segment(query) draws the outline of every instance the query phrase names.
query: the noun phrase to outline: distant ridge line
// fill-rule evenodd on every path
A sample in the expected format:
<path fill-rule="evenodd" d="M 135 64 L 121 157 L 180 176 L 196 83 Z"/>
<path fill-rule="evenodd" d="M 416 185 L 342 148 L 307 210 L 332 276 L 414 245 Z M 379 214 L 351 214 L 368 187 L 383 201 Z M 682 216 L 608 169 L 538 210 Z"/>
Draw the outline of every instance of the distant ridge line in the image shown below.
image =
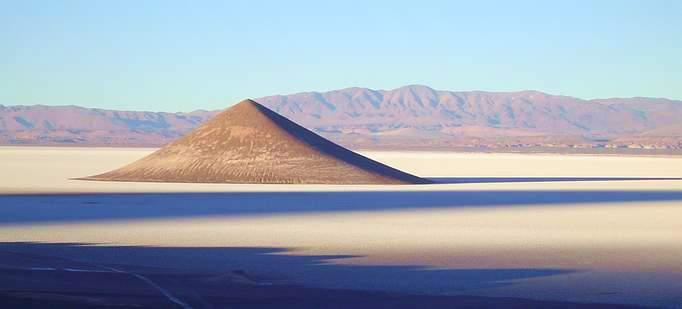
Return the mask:
<path fill-rule="evenodd" d="M 473 91 L 442 91 L 419 85 L 413 85 L 390 90 L 376 90 L 356 87 L 324 92 L 306 92 L 257 98 L 257 102 L 311 130 L 346 147 L 355 148 L 421 149 L 428 148 L 446 149 L 456 147 L 510 148 L 545 147 L 682 149 L 682 101 L 639 97 L 584 100 L 568 96 L 553 95 L 537 91 L 501 92 Z M 150 146 L 164 145 L 185 134 L 219 112 L 198 110 L 188 113 L 131 112 L 63 106 L 28 106 L 14 107 L 0 106 L 0 144 Z"/>

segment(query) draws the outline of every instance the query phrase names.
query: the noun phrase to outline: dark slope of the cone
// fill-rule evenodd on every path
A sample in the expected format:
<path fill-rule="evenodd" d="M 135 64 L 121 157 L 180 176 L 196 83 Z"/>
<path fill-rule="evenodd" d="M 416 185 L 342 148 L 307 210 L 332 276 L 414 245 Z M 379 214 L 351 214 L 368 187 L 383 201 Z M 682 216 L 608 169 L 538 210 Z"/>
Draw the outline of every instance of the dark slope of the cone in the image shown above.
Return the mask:
<path fill-rule="evenodd" d="M 167 182 L 244 183 L 376 184 L 409 183 L 429 183 L 429 181 L 400 171 L 360 155 L 333 143 L 259 104 L 251 100 L 245 100 L 221 113 L 180 139 L 133 163 L 111 172 L 85 178 L 89 180 Z"/>
<path fill-rule="evenodd" d="M 430 181 L 404 172 L 363 156 L 328 140 L 269 109 L 261 104 L 254 102 L 256 107 L 273 121 L 297 139 L 302 141 L 321 152 L 337 159 L 371 172 L 387 177 L 392 178 L 409 183 L 430 183 Z"/>

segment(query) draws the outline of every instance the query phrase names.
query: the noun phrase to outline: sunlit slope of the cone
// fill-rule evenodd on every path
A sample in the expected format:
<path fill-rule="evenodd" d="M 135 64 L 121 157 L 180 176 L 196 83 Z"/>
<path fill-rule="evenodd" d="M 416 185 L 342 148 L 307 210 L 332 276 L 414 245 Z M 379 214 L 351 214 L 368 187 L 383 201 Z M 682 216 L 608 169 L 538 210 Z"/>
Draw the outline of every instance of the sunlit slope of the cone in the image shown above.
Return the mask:
<path fill-rule="evenodd" d="M 251 100 L 245 100 L 221 113 L 187 135 L 140 160 L 116 170 L 99 175 L 83 178 L 91 180 L 163 182 L 242 183 L 358 184 L 393 184 L 428 183 L 427 180 L 405 173 L 360 155 L 331 142 L 257 103 Z"/>

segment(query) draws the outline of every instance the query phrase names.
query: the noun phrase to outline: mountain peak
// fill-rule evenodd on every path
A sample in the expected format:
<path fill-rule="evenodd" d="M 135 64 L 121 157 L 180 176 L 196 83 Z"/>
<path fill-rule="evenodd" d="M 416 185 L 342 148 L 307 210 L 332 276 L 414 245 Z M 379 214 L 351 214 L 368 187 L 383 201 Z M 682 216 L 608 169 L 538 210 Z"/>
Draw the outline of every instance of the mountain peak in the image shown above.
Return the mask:
<path fill-rule="evenodd" d="M 394 91 L 404 90 L 423 91 L 429 91 L 431 92 L 436 91 L 436 90 L 428 86 L 419 84 L 410 84 L 412 85 L 408 85 L 404 86 L 394 89 Z"/>
<path fill-rule="evenodd" d="M 253 108 L 258 106 L 260 105 L 262 105 L 257 102 L 251 99 L 245 99 L 234 105 L 234 107 L 249 108 Z"/>

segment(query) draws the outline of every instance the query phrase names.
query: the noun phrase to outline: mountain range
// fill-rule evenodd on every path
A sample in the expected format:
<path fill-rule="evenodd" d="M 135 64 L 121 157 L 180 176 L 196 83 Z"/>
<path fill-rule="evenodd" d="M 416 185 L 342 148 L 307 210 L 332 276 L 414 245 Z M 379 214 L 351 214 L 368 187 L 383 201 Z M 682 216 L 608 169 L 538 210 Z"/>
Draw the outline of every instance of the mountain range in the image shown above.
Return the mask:
<path fill-rule="evenodd" d="M 573 97 L 548 94 L 536 91 L 502 92 L 467 91 L 461 92 L 435 90 L 425 86 L 413 85 L 390 90 L 374 90 L 366 88 L 349 88 L 325 92 L 311 92 L 263 97 L 254 100 L 276 112 L 332 140 L 354 148 L 402 148 L 406 149 L 466 147 L 487 148 L 560 147 L 585 148 L 596 147 L 682 149 L 682 101 L 659 98 L 619 98 L 586 100 Z M 159 146 L 176 139 L 221 111 L 199 110 L 187 113 L 173 113 L 105 110 L 72 106 L 0 106 L 0 144 L 49 144 L 135 146 Z"/>

